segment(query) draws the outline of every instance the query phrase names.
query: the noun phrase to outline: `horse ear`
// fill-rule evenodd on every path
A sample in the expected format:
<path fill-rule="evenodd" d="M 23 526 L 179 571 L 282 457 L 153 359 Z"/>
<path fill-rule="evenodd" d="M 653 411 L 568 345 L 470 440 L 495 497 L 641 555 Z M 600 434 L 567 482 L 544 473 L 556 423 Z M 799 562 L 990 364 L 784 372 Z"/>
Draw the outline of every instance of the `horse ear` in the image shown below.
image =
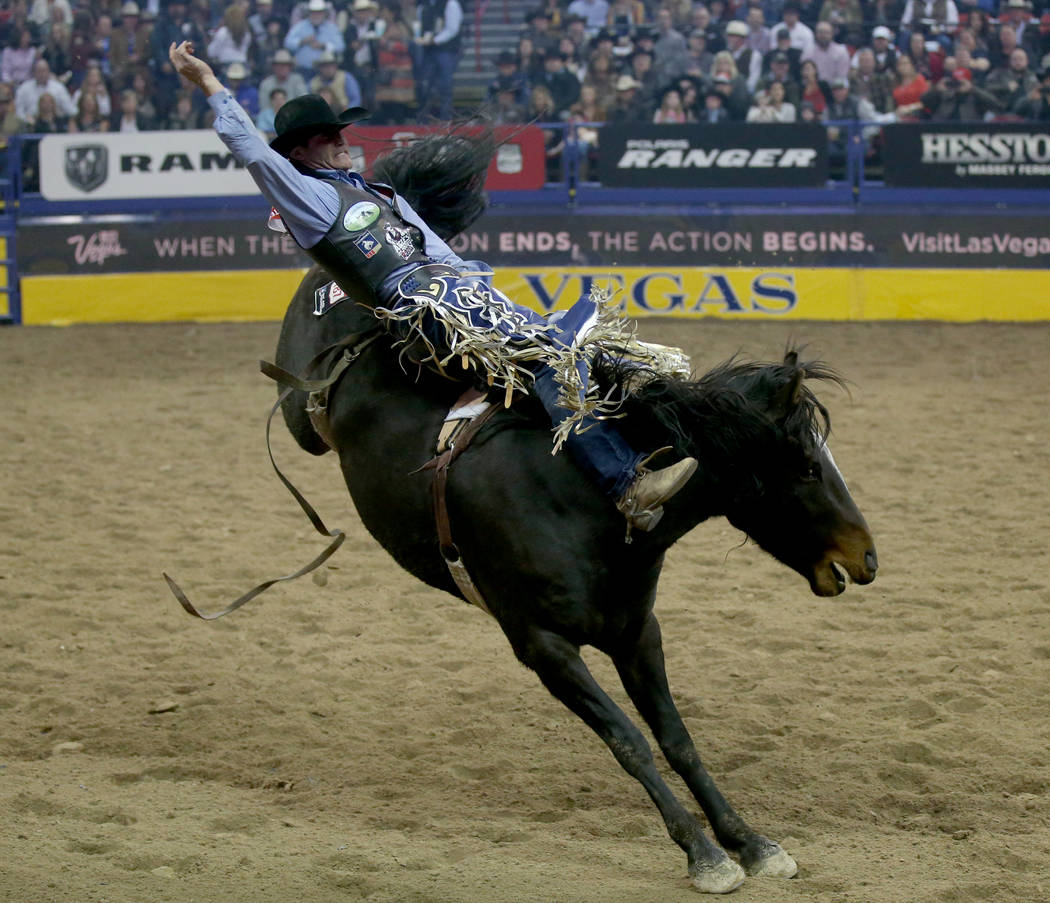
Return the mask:
<path fill-rule="evenodd" d="M 771 401 L 771 413 L 774 419 L 778 421 L 784 420 L 797 406 L 802 395 L 802 386 L 805 376 L 804 369 L 796 367 L 792 372 L 790 377 L 784 385 L 777 389 Z M 790 352 L 789 356 L 794 355 L 798 360 L 794 352 Z"/>
<path fill-rule="evenodd" d="M 794 349 L 791 349 L 785 352 L 784 363 L 785 365 L 791 368 L 796 368 L 798 364 L 798 351 Z"/>

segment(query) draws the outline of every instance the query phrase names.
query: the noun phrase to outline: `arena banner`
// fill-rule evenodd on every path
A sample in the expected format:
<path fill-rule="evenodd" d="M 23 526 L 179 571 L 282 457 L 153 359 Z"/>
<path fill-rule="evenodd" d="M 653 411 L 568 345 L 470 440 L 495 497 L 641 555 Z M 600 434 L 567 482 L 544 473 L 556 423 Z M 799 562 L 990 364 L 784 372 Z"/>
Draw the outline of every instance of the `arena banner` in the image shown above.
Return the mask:
<path fill-rule="evenodd" d="M 543 188 L 545 181 L 545 148 L 542 130 L 535 125 L 525 126 L 504 126 L 495 129 L 495 138 L 500 142 L 489 168 L 485 186 L 487 190 L 537 190 Z M 355 169 L 369 174 L 378 157 L 389 150 L 430 134 L 445 134 L 448 130 L 437 126 L 370 126 L 352 125 L 343 132 L 350 146 Z"/>
<path fill-rule="evenodd" d="M 48 200 L 64 201 L 201 196 L 225 196 L 257 194 L 258 190 L 251 178 L 212 130 L 46 135 L 39 146 L 41 194 Z"/>
<path fill-rule="evenodd" d="M 610 290 L 615 301 L 632 317 L 713 318 L 745 320 L 839 320 L 1050 321 L 1050 299 L 1045 290 L 1045 272 L 1029 270 L 967 270 L 758 267 L 594 267 L 508 267 L 498 271 L 494 283 L 517 302 L 543 313 L 566 308 L 597 285 Z M 293 269 L 156 274 L 105 274 L 90 276 L 35 276 L 22 279 L 23 321 L 27 324 L 65 324 L 74 322 L 280 320 L 305 270 Z"/>
<path fill-rule="evenodd" d="M 888 185 L 900 187 L 1005 188 L 1050 188 L 1050 124 L 1034 122 L 1018 123 L 954 123 L 915 123 L 888 125 L 884 129 L 884 178 Z"/>
<path fill-rule="evenodd" d="M 853 213 L 814 215 L 778 214 L 681 216 L 675 215 L 552 214 L 534 215 L 493 210 L 451 245 L 465 259 L 481 259 L 495 267 L 530 266 L 741 267 L 991 268 L 1046 269 L 1050 258 L 1050 221 L 1038 211 L 1033 215 L 1014 214 L 965 217 L 918 213 L 912 216 L 874 213 Z M 118 218 L 81 223 L 52 220 L 23 220 L 19 230 L 18 263 L 22 275 L 282 269 L 307 266 L 310 262 L 290 237 L 265 228 L 267 209 L 262 202 L 256 218 L 162 220 L 130 223 Z"/>
<path fill-rule="evenodd" d="M 815 123 L 776 124 L 723 123 L 716 125 L 605 125 L 601 131 L 598 149 L 598 175 L 602 185 L 618 187 L 696 188 L 701 187 L 795 187 L 824 185 L 828 177 L 827 135 L 824 127 Z"/>
<path fill-rule="evenodd" d="M 132 198 L 217 197 L 259 194 L 255 183 L 212 130 L 47 135 L 40 142 L 40 191 L 48 201 L 104 200 Z M 486 186 L 489 190 L 541 189 L 546 174 L 542 131 L 534 127 L 497 130 L 496 138 L 503 141 L 490 165 Z M 346 129 L 355 169 L 368 173 L 380 153 L 437 130 L 429 127 L 354 127 Z"/>

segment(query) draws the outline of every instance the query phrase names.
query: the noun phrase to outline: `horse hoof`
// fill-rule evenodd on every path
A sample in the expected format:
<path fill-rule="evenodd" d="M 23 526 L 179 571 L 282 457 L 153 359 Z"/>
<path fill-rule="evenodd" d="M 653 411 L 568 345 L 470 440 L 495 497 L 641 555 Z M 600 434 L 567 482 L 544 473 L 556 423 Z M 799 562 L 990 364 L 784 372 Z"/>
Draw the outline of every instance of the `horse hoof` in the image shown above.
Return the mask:
<path fill-rule="evenodd" d="M 787 878 L 794 877 L 798 869 L 796 861 L 777 844 L 771 844 L 771 848 L 759 858 L 745 864 L 747 874 L 752 877 L 764 877 Z"/>
<path fill-rule="evenodd" d="M 727 858 L 716 863 L 691 868 L 690 873 L 694 887 L 702 893 L 728 893 L 739 887 L 744 881 L 746 876 L 744 870 L 733 860 Z"/>

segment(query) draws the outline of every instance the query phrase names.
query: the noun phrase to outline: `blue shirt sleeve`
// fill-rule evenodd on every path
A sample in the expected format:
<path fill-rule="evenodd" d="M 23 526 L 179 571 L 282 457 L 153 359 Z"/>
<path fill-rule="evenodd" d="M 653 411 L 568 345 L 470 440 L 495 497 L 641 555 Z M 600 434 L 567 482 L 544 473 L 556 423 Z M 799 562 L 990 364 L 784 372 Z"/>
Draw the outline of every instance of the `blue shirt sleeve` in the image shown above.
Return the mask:
<path fill-rule="evenodd" d="M 311 248 L 325 236 L 338 217 L 341 206 L 339 194 L 330 183 L 303 174 L 265 142 L 243 109 L 226 90 L 208 97 L 209 104 L 215 112 L 214 129 L 239 162 L 244 164 L 263 195 L 279 211 L 288 230 L 302 248 Z M 458 268 L 464 268 L 464 262 L 424 221 L 405 199 L 395 193 L 392 204 L 402 218 L 418 228 L 423 235 L 425 252 L 432 260 Z M 344 178 L 360 189 L 371 191 L 359 174 L 323 171 L 325 177 Z M 386 198 L 372 192 L 381 202 L 390 203 Z"/>
<path fill-rule="evenodd" d="M 333 186 L 299 172 L 289 161 L 271 149 L 261 137 L 244 110 L 226 90 L 207 98 L 215 114 L 214 127 L 220 138 L 248 171 L 263 195 L 279 211 L 291 235 L 304 248 L 313 247 L 324 237 L 338 216 L 340 205 L 338 193 Z"/>

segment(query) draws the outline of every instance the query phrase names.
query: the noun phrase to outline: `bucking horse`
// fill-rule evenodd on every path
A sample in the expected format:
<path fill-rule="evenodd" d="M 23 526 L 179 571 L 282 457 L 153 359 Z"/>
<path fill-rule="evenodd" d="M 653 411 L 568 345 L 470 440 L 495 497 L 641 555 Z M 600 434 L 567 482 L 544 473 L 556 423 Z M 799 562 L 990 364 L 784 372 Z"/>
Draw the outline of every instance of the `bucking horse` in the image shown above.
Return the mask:
<path fill-rule="evenodd" d="M 548 690 L 601 737 L 624 770 L 640 783 L 657 806 L 672 840 L 686 853 L 691 880 L 700 892 L 731 892 L 749 876 L 792 877 L 797 863 L 779 844 L 752 829 L 732 808 L 707 773 L 669 691 L 654 600 L 666 550 L 700 522 L 720 515 L 783 564 L 799 573 L 818 596 L 836 596 L 851 581 L 864 585 L 876 578 L 877 562 L 873 538 L 828 449 L 829 413 L 812 391 L 812 381 L 841 382 L 833 370 L 790 349 L 779 363 L 753 363 L 732 359 L 697 378 L 660 377 L 631 382 L 634 371 L 607 360 L 593 361 L 594 378 L 609 385 L 627 382 L 617 425 L 635 448 L 651 447 L 654 439 L 700 461 L 698 469 L 684 489 L 667 502 L 660 525 L 625 542 L 625 520 L 605 494 L 584 477 L 565 450 L 552 456 L 551 420 L 528 396 L 491 417 L 444 475 L 443 499 L 432 492 L 436 470 L 421 467 L 435 456 L 436 436 L 472 372 L 438 372 L 406 354 L 405 336 L 376 328 L 375 301 L 366 285 L 346 287 L 346 298 L 331 304 L 331 276 L 316 266 L 307 273 L 286 312 L 277 350 L 276 365 L 307 380 L 324 377 L 337 360 L 344 362 L 336 381 L 324 390 L 323 429 L 319 429 L 317 393 L 301 382 L 280 404 L 287 426 L 301 447 L 316 456 L 333 450 L 363 525 L 406 571 L 435 588 L 465 599 L 468 595 L 454 578 L 436 526 L 435 507 L 444 506 L 459 562 L 521 663 L 533 670 Z M 461 216 L 450 215 L 448 184 L 466 182 L 458 175 L 440 181 L 443 154 L 417 146 L 399 161 L 396 152 L 382 173 L 447 239 L 477 212 L 477 170 Z M 580 656 L 585 645 L 609 655 L 632 702 L 704 813 L 715 839 L 661 778 L 644 735 L 598 684 Z M 440 210 L 425 194 L 437 185 Z"/>

